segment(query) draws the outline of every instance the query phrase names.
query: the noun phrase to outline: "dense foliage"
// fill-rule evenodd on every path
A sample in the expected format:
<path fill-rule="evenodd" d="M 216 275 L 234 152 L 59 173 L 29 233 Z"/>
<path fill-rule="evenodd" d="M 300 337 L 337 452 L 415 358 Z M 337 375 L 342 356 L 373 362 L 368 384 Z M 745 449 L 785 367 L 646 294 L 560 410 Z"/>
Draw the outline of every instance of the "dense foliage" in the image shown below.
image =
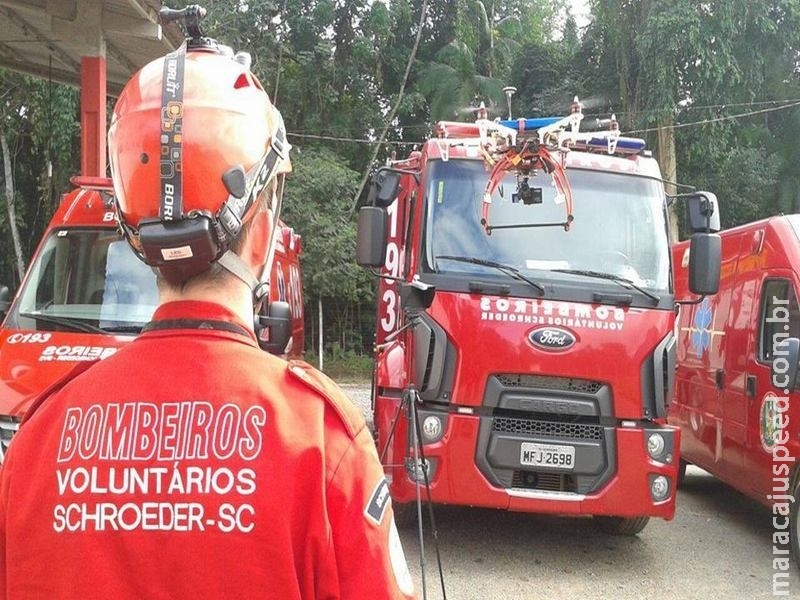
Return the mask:
<path fill-rule="evenodd" d="M 316 346 L 317 307 L 323 306 L 328 352 L 368 351 L 374 314 L 374 281 L 354 264 L 355 211 L 363 175 L 394 152 L 401 155 L 427 135 L 435 119 L 471 119 L 477 103 L 484 100 L 492 116 L 505 116 L 508 109 L 502 87 L 513 84 L 518 90 L 511 103 L 514 115 L 562 114 L 576 93 L 584 102 L 587 115 L 604 119 L 615 113 L 625 132 L 647 138 L 660 160 L 673 153 L 677 181 L 717 192 L 721 202 L 725 227 L 784 211 L 800 211 L 800 90 L 797 59 L 800 48 L 800 0 L 588 0 L 589 14 L 574 19 L 565 0 L 208 0 L 207 33 L 238 49 L 252 52 L 255 70 L 286 119 L 295 170 L 288 187 L 283 217 L 304 237 L 303 265 L 310 345 Z M 28 260 L 61 192 L 69 188 L 68 177 L 79 170 L 78 90 L 0 70 L 0 133 L 6 139 L 15 193 L 13 202 L 24 262 Z M 6 209 L 0 212 L 0 282 L 18 286 L 17 261 Z M 386 143 L 376 149 L 375 142 L 388 125 Z M 416 47 L 418 23 L 424 24 Z"/>

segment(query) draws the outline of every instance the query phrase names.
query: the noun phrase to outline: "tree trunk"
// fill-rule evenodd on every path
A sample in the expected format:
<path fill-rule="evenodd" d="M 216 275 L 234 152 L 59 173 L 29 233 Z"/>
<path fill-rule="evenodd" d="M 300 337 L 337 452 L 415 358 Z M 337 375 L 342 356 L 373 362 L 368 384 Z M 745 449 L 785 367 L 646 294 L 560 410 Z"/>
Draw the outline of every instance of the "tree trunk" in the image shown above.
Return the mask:
<path fill-rule="evenodd" d="M 17 263 L 17 268 L 20 282 L 24 276 L 25 268 L 19 233 L 17 227 L 15 209 L 15 196 L 13 174 L 8 144 L 5 134 L 0 134 L 0 145 L 2 149 L 5 181 L 5 191 L 9 225 L 11 232 Z"/>
<path fill-rule="evenodd" d="M 388 131 L 394 120 L 395 115 L 402 101 L 410 72 L 415 60 L 425 22 L 427 15 L 427 10 L 428 0 L 423 0 L 420 12 L 420 18 L 415 39 L 396 101 L 385 121 L 385 125 L 374 148 L 371 159 L 367 164 L 364 175 L 353 199 L 351 214 L 355 213 L 357 209 L 360 196 L 368 180 L 371 169 L 384 142 Z"/>
<path fill-rule="evenodd" d="M 658 161 L 660 166 L 663 179 L 669 182 L 677 182 L 676 155 L 673 122 L 671 117 L 666 117 L 660 121 L 657 134 L 658 146 Z M 679 237 L 678 220 L 677 207 L 678 203 L 673 203 L 670 208 L 670 222 L 669 237 L 671 243 L 678 241 Z M 665 190 L 668 195 L 676 195 L 677 187 L 671 183 L 665 183 Z"/>

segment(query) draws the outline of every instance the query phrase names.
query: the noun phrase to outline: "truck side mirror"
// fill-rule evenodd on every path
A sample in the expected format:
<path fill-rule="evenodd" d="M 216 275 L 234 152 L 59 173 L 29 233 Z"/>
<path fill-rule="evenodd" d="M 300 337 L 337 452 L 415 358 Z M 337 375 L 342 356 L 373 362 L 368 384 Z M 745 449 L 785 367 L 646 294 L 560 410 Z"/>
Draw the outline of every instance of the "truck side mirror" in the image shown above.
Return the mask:
<path fill-rule="evenodd" d="M 689 288 L 692 293 L 703 296 L 717 293 L 720 281 L 721 257 L 721 237 L 715 233 L 696 233 L 691 236 L 689 255 Z"/>
<path fill-rule="evenodd" d="M 257 316 L 255 329 L 259 345 L 263 350 L 278 355 L 284 354 L 292 335 L 291 306 L 285 301 L 271 301 L 268 307 L 267 316 Z"/>
<path fill-rule="evenodd" d="M 800 339 L 792 337 L 783 339 L 774 349 L 774 355 L 771 364 L 771 379 L 774 386 L 787 390 L 793 390 L 797 381 L 798 372 L 800 357 Z"/>
<path fill-rule="evenodd" d="M 706 232 L 716 233 L 720 231 L 720 214 L 717 197 L 713 193 L 701 191 L 679 196 L 686 201 L 687 215 L 687 223 L 691 233 Z"/>
<path fill-rule="evenodd" d="M 398 195 L 401 173 L 385 168 L 381 168 L 375 172 L 371 179 L 369 194 L 367 203 L 372 206 L 387 207 L 395 200 Z"/>
<path fill-rule="evenodd" d="M 0 314 L 4 315 L 8 310 L 11 304 L 11 295 L 10 291 L 8 287 L 3 284 L 0 288 Z"/>
<path fill-rule="evenodd" d="M 356 252 L 356 261 L 359 266 L 370 268 L 379 268 L 383 266 L 386 258 L 387 228 L 387 217 L 385 209 L 374 206 L 366 206 L 359 209 L 357 229 Z"/>

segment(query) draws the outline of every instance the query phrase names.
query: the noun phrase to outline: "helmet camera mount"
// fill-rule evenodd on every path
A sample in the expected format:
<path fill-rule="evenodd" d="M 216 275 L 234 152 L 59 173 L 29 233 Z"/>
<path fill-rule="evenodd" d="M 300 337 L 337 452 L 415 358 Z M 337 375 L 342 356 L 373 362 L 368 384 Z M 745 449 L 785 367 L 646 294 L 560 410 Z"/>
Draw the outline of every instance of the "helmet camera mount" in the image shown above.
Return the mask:
<path fill-rule="evenodd" d="M 172 9 L 165 7 L 161 8 L 159 12 L 159 18 L 162 24 L 177 23 L 184 33 L 187 39 L 187 44 L 190 48 L 204 46 L 212 46 L 217 43 L 210 38 L 206 37 L 200 25 L 200 21 L 205 17 L 207 13 L 206 9 L 196 4 L 191 4 L 179 10 Z"/>

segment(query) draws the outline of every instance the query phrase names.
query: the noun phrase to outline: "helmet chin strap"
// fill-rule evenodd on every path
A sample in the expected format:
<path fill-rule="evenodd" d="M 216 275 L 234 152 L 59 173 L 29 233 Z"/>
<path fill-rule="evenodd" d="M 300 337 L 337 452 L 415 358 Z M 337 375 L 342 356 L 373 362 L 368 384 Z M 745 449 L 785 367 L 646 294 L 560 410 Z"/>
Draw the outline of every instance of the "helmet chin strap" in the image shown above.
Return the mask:
<path fill-rule="evenodd" d="M 246 263 L 236 254 L 229 249 L 220 256 L 218 262 L 220 265 L 246 284 L 251 291 L 254 311 L 258 312 L 269 291 L 269 283 L 266 281 L 262 281 L 255 277 Z"/>

